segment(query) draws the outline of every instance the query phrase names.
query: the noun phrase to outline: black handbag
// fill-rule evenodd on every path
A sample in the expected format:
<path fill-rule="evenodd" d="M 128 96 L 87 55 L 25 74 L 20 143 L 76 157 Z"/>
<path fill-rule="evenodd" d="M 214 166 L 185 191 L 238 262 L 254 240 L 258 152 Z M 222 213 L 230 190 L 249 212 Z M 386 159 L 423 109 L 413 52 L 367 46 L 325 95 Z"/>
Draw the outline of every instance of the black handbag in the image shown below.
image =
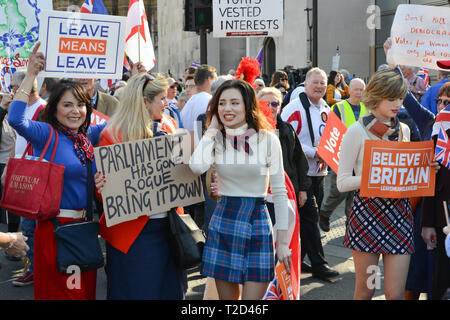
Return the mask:
<path fill-rule="evenodd" d="M 57 242 L 57 256 L 56 260 L 57 268 L 61 273 L 72 274 L 73 272 L 72 266 L 78 266 L 81 272 L 96 270 L 104 265 L 104 258 L 98 237 L 99 229 L 99 222 L 93 220 L 93 196 L 92 165 L 90 161 L 86 161 L 88 174 L 87 221 L 77 221 L 68 223 L 61 225 L 56 218 L 51 219 L 54 225 L 54 236 Z"/>
<path fill-rule="evenodd" d="M 175 209 L 171 209 L 168 214 L 170 233 L 170 244 L 177 266 L 183 269 L 188 269 L 196 267 L 201 264 L 203 249 L 205 242 L 205 237 L 203 232 L 197 225 L 189 214 L 179 215 Z"/>

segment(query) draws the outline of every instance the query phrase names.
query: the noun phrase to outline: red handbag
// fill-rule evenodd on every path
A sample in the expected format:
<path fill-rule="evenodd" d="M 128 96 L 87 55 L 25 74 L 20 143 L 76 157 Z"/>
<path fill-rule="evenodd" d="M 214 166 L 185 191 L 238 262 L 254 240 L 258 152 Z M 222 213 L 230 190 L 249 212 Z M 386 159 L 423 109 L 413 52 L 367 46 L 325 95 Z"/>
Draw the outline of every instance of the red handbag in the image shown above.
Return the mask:
<path fill-rule="evenodd" d="M 64 179 L 64 173 L 65 167 L 61 164 L 54 164 L 54 160 L 59 138 L 58 132 L 50 126 L 50 135 L 38 160 L 31 160 L 24 158 L 31 146 L 29 142 L 21 158 L 10 158 L 6 170 L 5 182 L 0 206 L 12 213 L 29 219 L 38 220 L 46 220 L 55 217 L 59 212 Z M 52 138 L 55 131 L 55 142 L 51 156 L 50 162 L 42 161 L 43 157 L 46 153 Z"/>

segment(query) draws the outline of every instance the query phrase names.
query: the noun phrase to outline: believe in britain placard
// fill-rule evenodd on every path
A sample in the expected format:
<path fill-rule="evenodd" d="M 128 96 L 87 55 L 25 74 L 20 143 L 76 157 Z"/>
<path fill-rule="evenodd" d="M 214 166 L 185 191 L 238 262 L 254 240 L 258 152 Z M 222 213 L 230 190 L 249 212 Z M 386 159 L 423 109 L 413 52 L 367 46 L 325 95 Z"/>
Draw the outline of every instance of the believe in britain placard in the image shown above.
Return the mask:
<path fill-rule="evenodd" d="M 46 57 L 46 64 L 41 76 L 47 77 L 94 78 L 117 79 L 122 77 L 126 22 L 126 17 L 92 14 L 88 14 L 60 11 L 43 11 L 41 18 L 39 37 L 41 42 L 41 51 Z"/>

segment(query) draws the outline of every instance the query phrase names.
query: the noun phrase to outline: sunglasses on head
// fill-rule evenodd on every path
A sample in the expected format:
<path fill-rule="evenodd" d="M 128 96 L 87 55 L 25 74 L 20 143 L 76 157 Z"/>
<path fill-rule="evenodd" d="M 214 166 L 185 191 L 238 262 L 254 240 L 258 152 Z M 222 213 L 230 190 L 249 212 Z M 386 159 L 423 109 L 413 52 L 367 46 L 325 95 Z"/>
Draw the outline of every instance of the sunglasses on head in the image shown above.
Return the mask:
<path fill-rule="evenodd" d="M 150 74 L 146 74 L 145 77 L 145 82 L 143 88 L 143 94 L 145 90 L 145 88 L 148 82 L 152 81 L 156 78 Z"/>
<path fill-rule="evenodd" d="M 447 107 L 450 103 L 450 100 L 436 99 L 435 100 L 438 106 L 439 105 L 442 103 Z"/>

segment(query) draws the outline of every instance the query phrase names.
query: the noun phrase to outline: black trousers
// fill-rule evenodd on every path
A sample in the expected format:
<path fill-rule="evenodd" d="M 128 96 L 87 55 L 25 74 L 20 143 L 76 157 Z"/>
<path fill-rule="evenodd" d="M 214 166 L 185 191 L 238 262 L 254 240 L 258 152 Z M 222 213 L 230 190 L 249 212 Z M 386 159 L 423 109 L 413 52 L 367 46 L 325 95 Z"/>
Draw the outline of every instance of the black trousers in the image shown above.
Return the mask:
<path fill-rule="evenodd" d="M 324 190 L 324 176 L 318 177 L 311 177 L 312 182 L 311 186 L 307 192 L 308 199 L 302 208 L 299 208 L 300 226 L 301 252 L 302 261 L 307 254 L 313 268 L 316 268 L 327 263 L 325 259 L 321 239 L 320 232 L 318 224 L 319 220 L 319 209 L 323 200 Z"/>

